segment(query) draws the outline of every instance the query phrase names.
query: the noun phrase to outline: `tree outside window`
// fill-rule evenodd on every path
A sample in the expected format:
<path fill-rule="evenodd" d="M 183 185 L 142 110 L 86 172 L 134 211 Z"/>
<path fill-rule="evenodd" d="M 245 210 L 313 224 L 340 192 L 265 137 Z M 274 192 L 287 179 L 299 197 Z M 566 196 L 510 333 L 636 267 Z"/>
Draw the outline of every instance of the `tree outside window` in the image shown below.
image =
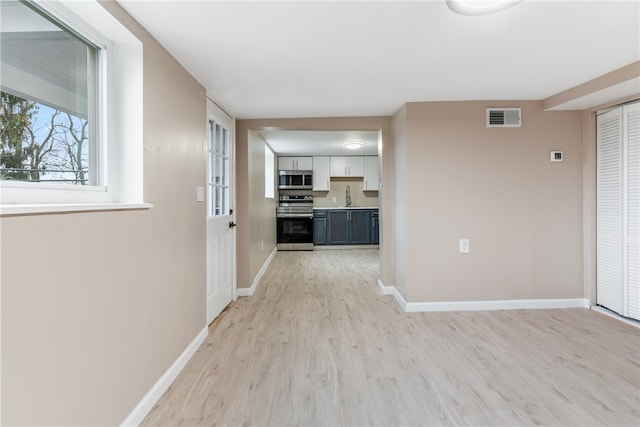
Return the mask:
<path fill-rule="evenodd" d="M 89 170 L 88 121 L 63 111 L 5 92 L 1 92 L 0 121 L 0 179 L 6 180 L 40 182 L 58 182 L 82 185 L 89 185 Z"/>

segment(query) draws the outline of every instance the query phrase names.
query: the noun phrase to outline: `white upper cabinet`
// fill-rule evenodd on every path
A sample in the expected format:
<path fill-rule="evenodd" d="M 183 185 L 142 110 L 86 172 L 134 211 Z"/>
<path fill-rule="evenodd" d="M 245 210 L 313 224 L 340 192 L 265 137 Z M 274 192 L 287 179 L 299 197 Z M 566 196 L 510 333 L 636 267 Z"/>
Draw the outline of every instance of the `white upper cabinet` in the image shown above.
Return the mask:
<path fill-rule="evenodd" d="M 278 170 L 296 170 L 311 171 L 313 168 L 313 157 L 278 157 Z"/>
<path fill-rule="evenodd" d="M 348 165 L 347 157 L 330 157 L 330 172 L 331 176 L 336 177 L 343 177 L 347 176 L 347 163 Z"/>
<path fill-rule="evenodd" d="M 379 191 L 379 163 L 378 165 L 379 158 L 376 156 L 364 156 L 364 178 L 363 191 Z"/>
<path fill-rule="evenodd" d="M 330 164 L 331 162 L 331 176 L 336 177 L 364 177 L 364 157 L 360 156 L 350 156 L 348 157 L 331 157 Z"/>
<path fill-rule="evenodd" d="M 330 191 L 330 157 L 326 156 L 313 156 L 313 191 Z"/>

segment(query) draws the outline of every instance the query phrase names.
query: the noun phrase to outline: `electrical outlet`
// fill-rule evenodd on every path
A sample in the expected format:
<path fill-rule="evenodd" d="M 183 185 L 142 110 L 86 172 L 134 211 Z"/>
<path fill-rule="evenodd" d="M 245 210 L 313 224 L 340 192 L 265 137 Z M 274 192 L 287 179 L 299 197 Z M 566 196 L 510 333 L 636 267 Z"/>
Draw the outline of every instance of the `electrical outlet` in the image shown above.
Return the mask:
<path fill-rule="evenodd" d="M 336 203 L 336 197 L 334 197 L 336 196 L 332 197 L 332 203 Z"/>
<path fill-rule="evenodd" d="M 263 252 L 265 248 L 264 246 L 264 242 L 262 239 L 261 244 L 261 249 Z"/>
<path fill-rule="evenodd" d="M 205 194 L 204 187 L 200 186 L 197 186 L 196 189 L 196 201 L 200 203 L 205 201 Z"/>
<path fill-rule="evenodd" d="M 460 239 L 459 242 L 459 252 L 462 253 L 469 253 L 470 251 L 470 246 L 469 239 Z"/>

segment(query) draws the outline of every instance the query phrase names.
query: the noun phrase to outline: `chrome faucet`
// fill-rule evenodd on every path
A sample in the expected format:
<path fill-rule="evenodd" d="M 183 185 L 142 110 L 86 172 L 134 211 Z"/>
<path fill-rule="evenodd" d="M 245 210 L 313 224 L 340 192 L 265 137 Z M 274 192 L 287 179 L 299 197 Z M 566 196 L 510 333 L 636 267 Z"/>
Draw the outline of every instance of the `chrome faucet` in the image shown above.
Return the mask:
<path fill-rule="evenodd" d="M 349 184 L 348 186 L 347 184 L 346 191 L 346 200 L 345 205 L 348 207 L 350 207 L 352 203 L 351 198 L 350 191 L 351 193 Z"/>

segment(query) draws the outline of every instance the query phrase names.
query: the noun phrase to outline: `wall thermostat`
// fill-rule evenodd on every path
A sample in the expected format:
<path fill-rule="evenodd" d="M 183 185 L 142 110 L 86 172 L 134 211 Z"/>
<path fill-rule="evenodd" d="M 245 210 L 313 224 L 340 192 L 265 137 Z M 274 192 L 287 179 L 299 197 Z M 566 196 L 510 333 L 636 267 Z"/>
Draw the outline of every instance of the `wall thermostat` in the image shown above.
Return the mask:
<path fill-rule="evenodd" d="M 563 152 L 561 151 L 551 151 L 550 156 L 550 161 L 553 162 L 562 162 L 563 160 Z"/>

